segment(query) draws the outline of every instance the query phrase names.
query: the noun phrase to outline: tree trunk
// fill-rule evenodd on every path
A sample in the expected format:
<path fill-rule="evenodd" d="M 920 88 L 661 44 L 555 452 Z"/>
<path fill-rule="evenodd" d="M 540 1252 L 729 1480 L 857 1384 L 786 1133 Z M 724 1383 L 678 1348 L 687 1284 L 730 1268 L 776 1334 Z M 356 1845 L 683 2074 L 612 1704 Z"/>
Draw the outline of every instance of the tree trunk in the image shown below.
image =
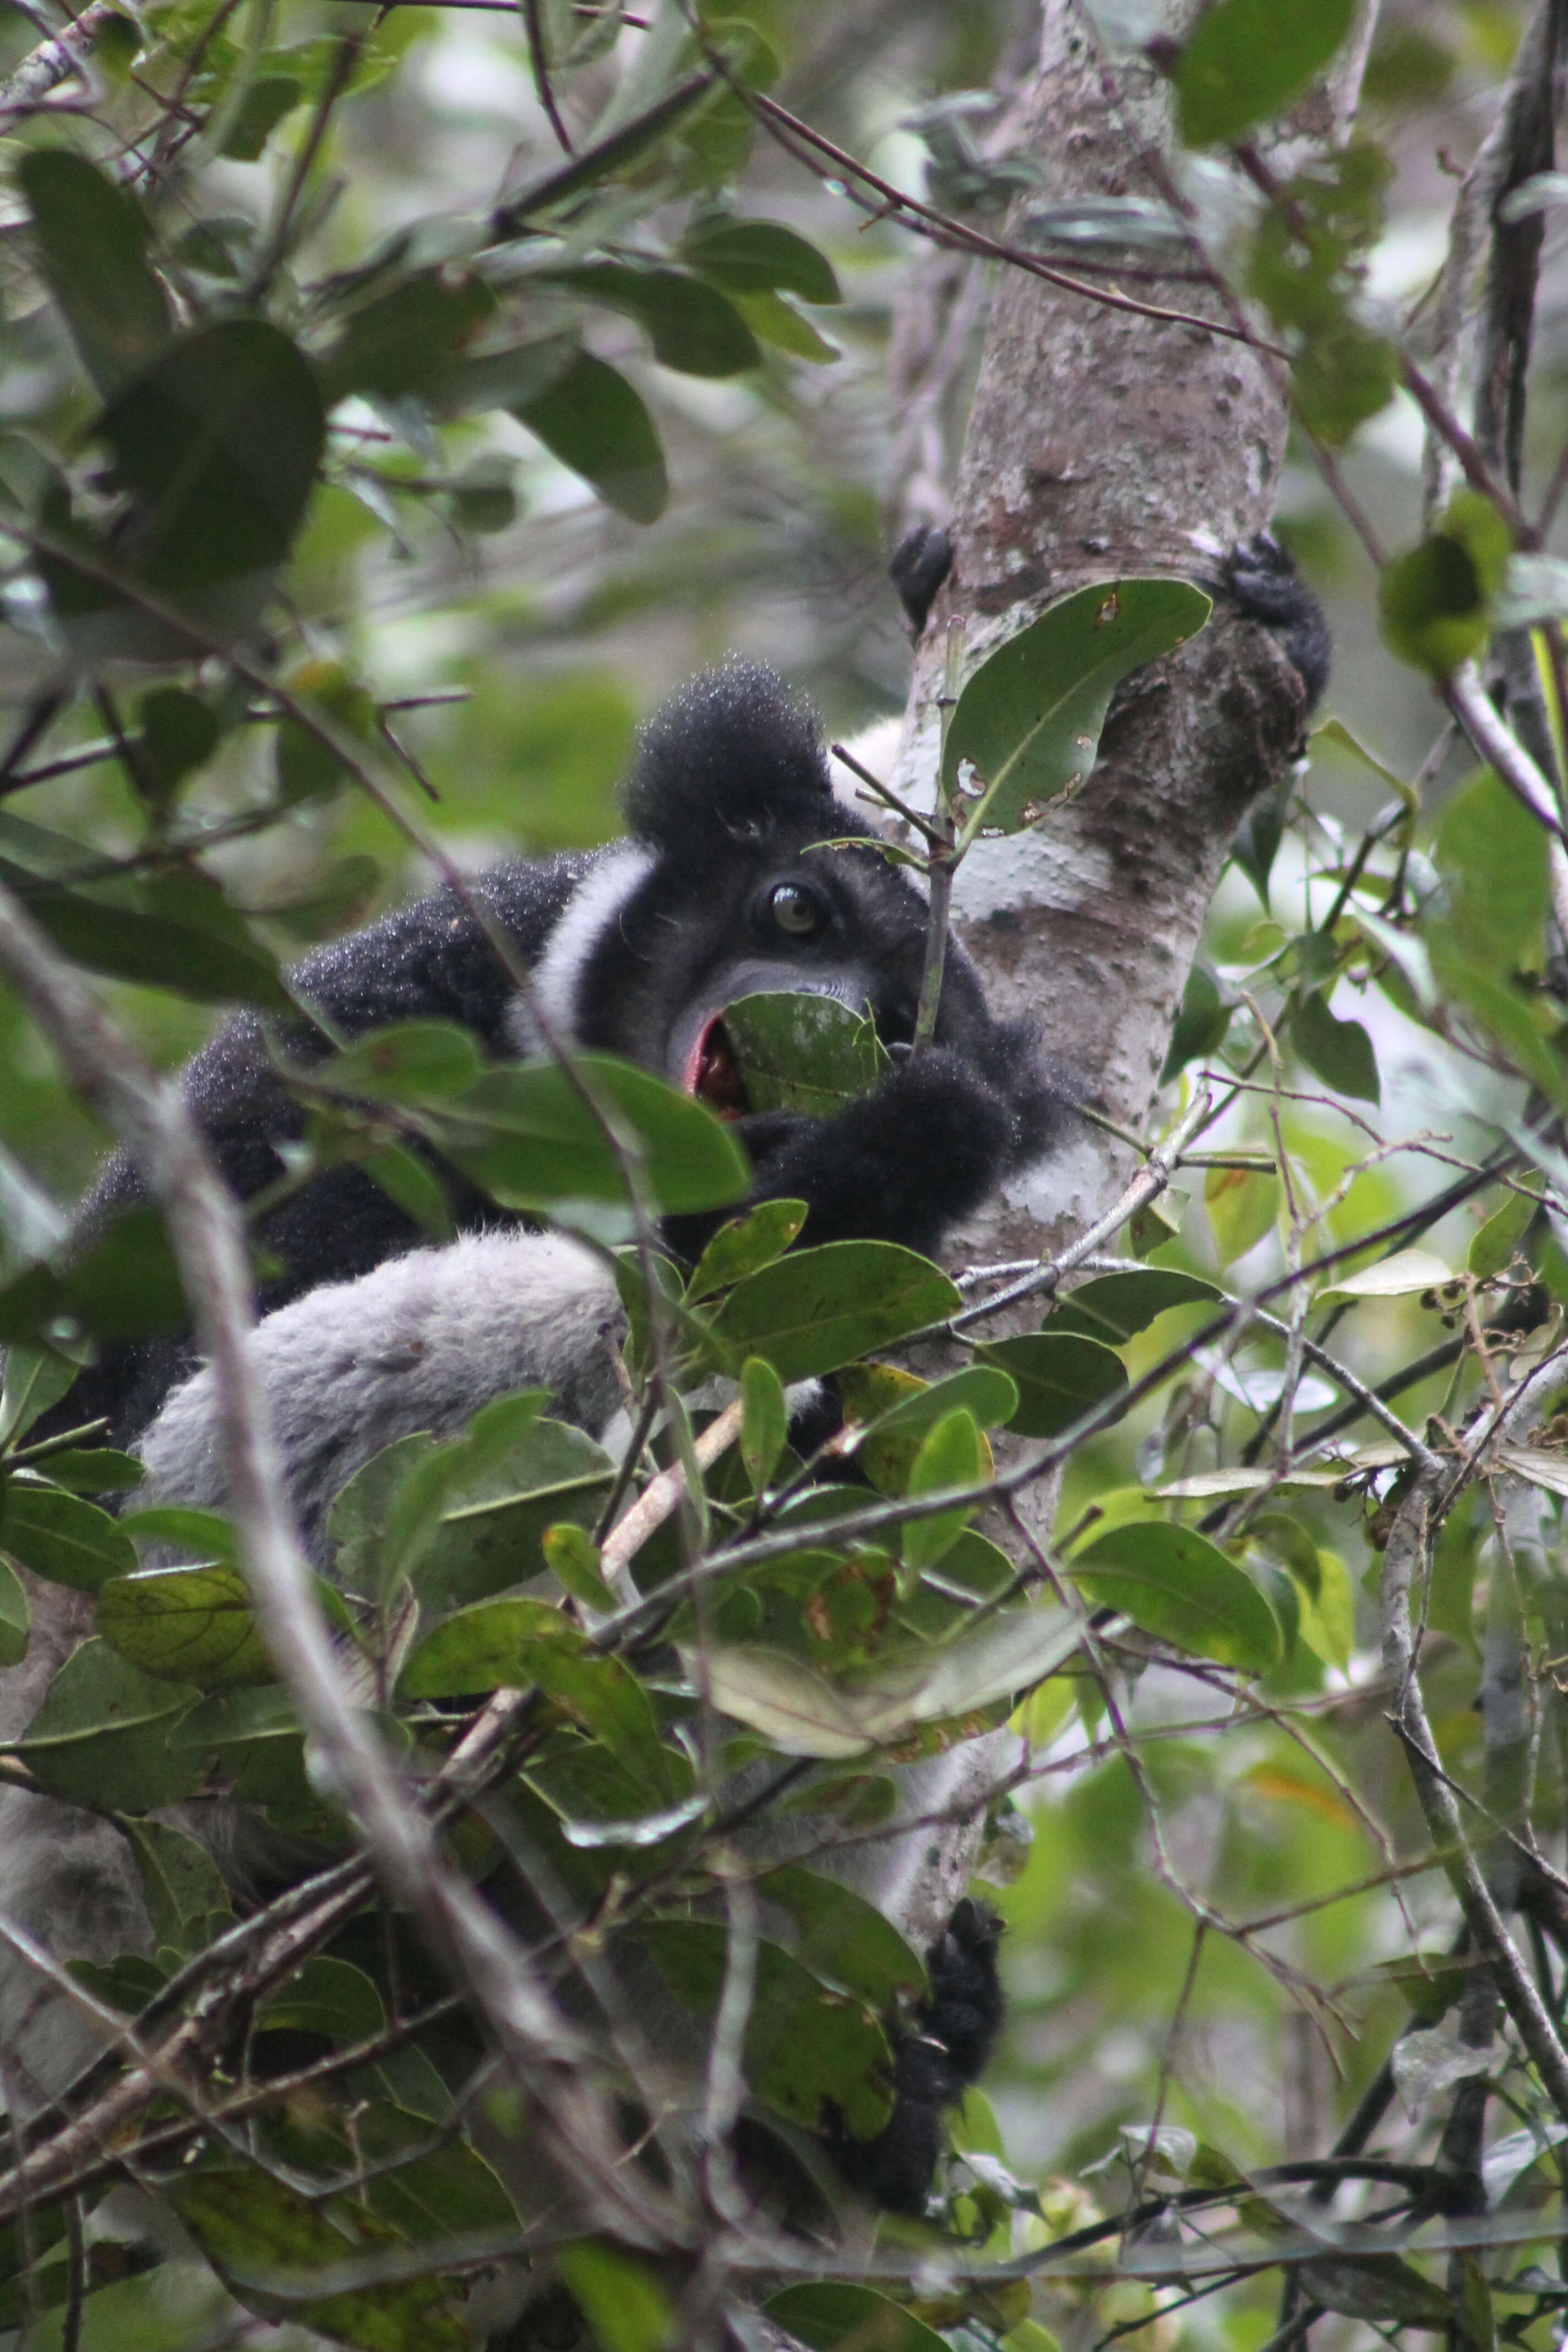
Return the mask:
<path fill-rule="evenodd" d="M 953 569 L 920 643 L 895 782 L 908 799 L 930 804 L 948 624 L 963 619 L 966 669 L 1079 585 L 1127 574 L 1210 575 L 1230 545 L 1270 520 L 1289 425 L 1286 379 L 1279 362 L 1208 327 L 1121 310 L 1001 265 L 952 501 Z M 975 845 L 956 877 L 953 925 L 1001 1011 L 1028 1013 L 1088 1102 L 1134 1132 L 1143 1129 L 1204 918 L 1237 824 L 1254 796 L 1279 778 L 1300 740 L 1305 701 L 1300 678 L 1268 632 L 1228 611 L 1223 600 L 1194 643 L 1133 677 L 1107 725 L 1093 778 L 1079 797 L 1023 835 Z M 1044 0 L 1039 66 L 1002 134 L 1037 158 L 1044 180 L 1021 204 L 1108 196 L 1168 200 L 1173 139 L 1168 84 L 1142 54 L 1109 60 L 1090 41 L 1079 0 Z M 1132 1171 L 1131 1150 L 1080 1119 L 1045 1160 L 1018 1179 L 953 1239 L 953 1262 L 984 1263 L 1049 1252 L 1109 1207 Z M 1284 175 L 1347 131 L 1376 7 L 1368 0 L 1329 86 L 1310 92 L 1263 150 Z M 930 1933 L 973 1864 L 979 1830 L 942 1827 L 914 1877 L 886 1891 L 911 1933 Z M 999 1767 L 996 1743 L 979 1740 L 941 1762 L 945 1805 L 982 1804 Z M 1137 278 L 1129 289 L 1161 308 L 1232 326 L 1236 318 L 1213 287 Z M 1161 29 L 1179 40 L 1197 12 L 1192 0 L 1168 0 Z"/>

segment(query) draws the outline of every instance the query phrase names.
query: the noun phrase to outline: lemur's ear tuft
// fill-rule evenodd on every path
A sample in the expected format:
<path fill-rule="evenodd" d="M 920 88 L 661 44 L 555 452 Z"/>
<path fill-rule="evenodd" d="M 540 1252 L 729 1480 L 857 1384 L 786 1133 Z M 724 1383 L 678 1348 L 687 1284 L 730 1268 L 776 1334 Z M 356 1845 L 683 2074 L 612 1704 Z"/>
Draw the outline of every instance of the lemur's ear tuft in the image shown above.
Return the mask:
<path fill-rule="evenodd" d="M 703 843 L 711 845 L 716 827 L 742 838 L 785 827 L 819 826 L 825 836 L 861 829 L 845 818 L 832 793 L 817 717 L 770 667 L 734 658 L 690 681 L 657 712 L 640 735 L 637 752 L 621 796 L 631 834 L 662 850 L 700 856 Z"/>

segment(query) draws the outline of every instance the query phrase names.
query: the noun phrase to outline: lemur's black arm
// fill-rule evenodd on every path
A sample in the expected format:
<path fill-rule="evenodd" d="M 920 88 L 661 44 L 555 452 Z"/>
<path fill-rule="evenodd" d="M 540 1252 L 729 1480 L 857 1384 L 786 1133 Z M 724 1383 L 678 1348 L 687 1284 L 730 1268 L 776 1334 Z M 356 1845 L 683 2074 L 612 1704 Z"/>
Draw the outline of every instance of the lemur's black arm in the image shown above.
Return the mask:
<path fill-rule="evenodd" d="M 894 2029 L 895 2106 L 884 2131 L 869 2143 L 853 2140 L 840 2126 L 828 2136 L 836 2162 L 851 2184 L 881 2207 L 917 2216 L 923 2215 L 942 2147 L 943 2116 L 978 2078 L 990 2058 L 1005 2007 L 996 1964 L 1003 1923 L 994 1911 L 966 1896 L 957 1904 L 944 1933 L 926 1955 L 931 1993 L 912 2030 Z"/>

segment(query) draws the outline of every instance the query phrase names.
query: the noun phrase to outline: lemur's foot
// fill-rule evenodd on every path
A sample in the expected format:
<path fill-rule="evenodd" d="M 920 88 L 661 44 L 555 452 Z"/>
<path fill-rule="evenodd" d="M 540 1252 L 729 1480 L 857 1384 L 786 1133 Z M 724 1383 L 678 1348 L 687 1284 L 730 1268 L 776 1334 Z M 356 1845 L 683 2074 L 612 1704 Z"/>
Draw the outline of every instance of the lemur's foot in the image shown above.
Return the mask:
<path fill-rule="evenodd" d="M 1246 615 L 1269 629 L 1304 681 L 1309 713 L 1321 698 L 1331 671 L 1331 638 L 1325 612 L 1312 590 L 1300 578 L 1289 554 L 1266 529 L 1237 543 L 1226 557 L 1216 584 Z"/>

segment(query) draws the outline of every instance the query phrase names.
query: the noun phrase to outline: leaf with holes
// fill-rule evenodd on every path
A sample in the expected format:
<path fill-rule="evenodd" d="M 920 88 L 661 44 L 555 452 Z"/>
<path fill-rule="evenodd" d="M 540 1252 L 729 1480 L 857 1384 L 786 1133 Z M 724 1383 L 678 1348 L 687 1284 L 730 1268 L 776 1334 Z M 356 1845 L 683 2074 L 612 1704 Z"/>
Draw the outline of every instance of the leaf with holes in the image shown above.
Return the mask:
<path fill-rule="evenodd" d="M 1205 624 L 1213 601 L 1200 590 L 1179 581 L 1137 578 L 1089 586 L 1060 601 L 981 664 L 965 683 L 953 711 L 942 755 L 942 784 L 957 806 L 968 803 L 962 833 L 967 842 L 982 832 L 1013 832 L 1088 782 L 1111 695 L 1124 676 L 1185 642 Z"/>

